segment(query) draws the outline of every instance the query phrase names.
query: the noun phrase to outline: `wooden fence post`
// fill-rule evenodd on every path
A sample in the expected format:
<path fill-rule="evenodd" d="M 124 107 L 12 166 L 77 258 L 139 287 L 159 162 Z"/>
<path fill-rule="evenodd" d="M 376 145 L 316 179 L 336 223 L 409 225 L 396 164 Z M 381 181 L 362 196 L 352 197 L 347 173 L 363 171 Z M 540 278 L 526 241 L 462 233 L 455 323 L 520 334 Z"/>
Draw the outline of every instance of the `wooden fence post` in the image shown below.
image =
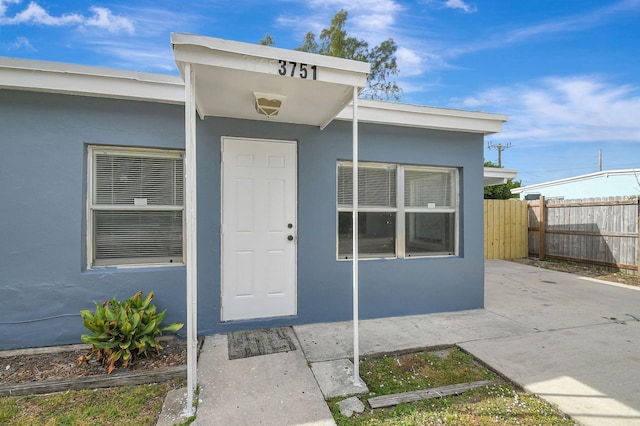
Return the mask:
<path fill-rule="evenodd" d="M 640 277 L 640 197 L 637 201 L 638 205 L 637 212 L 637 228 L 638 236 L 636 242 L 636 268 L 637 266 L 636 273 L 637 277 Z"/>
<path fill-rule="evenodd" d="M 546 210 L 545 197 L 540 195 L 539 203 L 540 201 L 539 222 L 539 260 L 544 261 L 546 257 L 546 237 L 545 233 L 546 223 Z"/>

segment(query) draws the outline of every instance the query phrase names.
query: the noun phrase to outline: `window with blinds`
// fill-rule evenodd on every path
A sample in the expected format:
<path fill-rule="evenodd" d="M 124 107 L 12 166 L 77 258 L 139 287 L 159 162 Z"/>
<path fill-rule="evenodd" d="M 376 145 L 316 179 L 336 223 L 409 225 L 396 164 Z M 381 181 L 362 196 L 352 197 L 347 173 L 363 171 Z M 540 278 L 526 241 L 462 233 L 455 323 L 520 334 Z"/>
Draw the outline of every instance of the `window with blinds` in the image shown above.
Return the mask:
<path fill-rule="evenodd" d="M 396 206 L 396 165 L 379 165 L 363 164 L 358 166 L 358 201 L 359 207 L 382 208 Z M 338 166 L 338 205 L 342 207 L 351 207 L 353 203 L 353 165 L 350 163 L 340 163 Z"/>
<path fill-rule="evenodd" d="M 363 257 L 396 257 L 396 251 L 397 169 L 395 165 L 370 163 L 359 163 L 358 172 L 358 204 L 359 254 Z M 344 259 L 352 258 L 353 250 L 353 231 L 352 227 L 353 195 L 353 164 L 349 162 L 339 162 L 338 167 L 338 186 L 337 190 L 338 206 L 338 257 Z"/>
<path fill-rule="evenodd" d="M 90 266 L 114 266 L 121 265 L 182 263 L 184 256 L 184 164 L 182 152 L 153 150 L 132 150 L 98 147 L 90 147 L 89 224 L 89 256 Z"/>
<path fill-rule="evenodd" d="M 419 168 L 406 167 L 404 171 L 404 223 L 405 227 L 404 252 L 406 257 L 437 255 L 453 255 L 456 251 L 456 242 L 455 238 L 456 228 L 457 194 L 457 171 L 453 169 Z"/>
<path fill-rule="evenodd" d="M 458 210 L 458 169 L 377 163 L 358 163 L 358 201 L 359 255 L 366 258 L 397 257 L 414 257 L 457 254 Z M 352 226 L 353 204 L 353 162 L 339 161 L 337 168 L 337 208 L 338 212 L 337 255 L 340 260 L 352 258 L 353 231 Z"/>

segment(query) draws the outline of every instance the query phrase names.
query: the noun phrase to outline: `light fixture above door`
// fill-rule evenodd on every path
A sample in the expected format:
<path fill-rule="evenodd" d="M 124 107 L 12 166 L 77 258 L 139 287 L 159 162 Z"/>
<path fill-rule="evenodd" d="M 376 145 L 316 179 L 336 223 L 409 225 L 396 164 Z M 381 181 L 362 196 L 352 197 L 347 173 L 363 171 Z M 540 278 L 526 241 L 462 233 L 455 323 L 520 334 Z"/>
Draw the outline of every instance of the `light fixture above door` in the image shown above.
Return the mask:
<path fill-rule="evenodd" d="M 266 116 L 269 118 L 278 114 L 286 97 L 281 95 L 266 93 L 257 92 L 253 92 L 255 103 L 255 107 L 257 112 Z"/>

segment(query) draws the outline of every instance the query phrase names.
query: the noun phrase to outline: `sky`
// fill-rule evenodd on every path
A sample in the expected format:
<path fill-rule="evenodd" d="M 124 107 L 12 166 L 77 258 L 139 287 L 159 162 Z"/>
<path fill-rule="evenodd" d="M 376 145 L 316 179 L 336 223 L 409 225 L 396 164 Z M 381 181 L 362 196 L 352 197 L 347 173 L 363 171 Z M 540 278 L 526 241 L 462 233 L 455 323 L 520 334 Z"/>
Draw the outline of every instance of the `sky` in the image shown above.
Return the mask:
<path fill-rule="evenodd" d="M 301 45 L 308 30 L 318 34 L 341 8 L 348 12 L 347 33 L 374 45 L 391 38 L 396 42 L 399 73 L 395 79 L 403 90 L 401 103 L 504 114 L 510 116 L 501 133 L 485 137 L 485 160 L 497 163 L 498 152 L 487 145 L 508 147 L 502 151 L 502 166 L 519 170 L 517 179 L 526 185 L 599 171 L 599 152 L 602 151 L 602 170 L 640 169 L 640 0 L 298 0 L 199 0 L 118 0 L 108 1 L 0 0 L 0 56 L 88 65 L 167 74 L 178 74 L 170 47 L 170 32 L 182 32 L 257 44 L 268 33 L 275 39 L 277 47 L 292 49 Z"/>

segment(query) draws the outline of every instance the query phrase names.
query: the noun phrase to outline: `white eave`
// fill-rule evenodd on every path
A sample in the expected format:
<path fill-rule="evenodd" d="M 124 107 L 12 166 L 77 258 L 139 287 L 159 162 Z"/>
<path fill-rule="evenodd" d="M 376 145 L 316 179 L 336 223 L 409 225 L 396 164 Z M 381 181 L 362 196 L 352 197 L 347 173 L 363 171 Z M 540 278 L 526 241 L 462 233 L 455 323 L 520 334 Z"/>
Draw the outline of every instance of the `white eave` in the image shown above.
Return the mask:
<path fill-rule="evenodd" d="M 107 98 L 125 99 L 176 104 L 184 104 L 184 83 L 180 77 L 166 75 L 116 70 L 112 69 L 51 62 L 15 59 L 11 58 L 0 58 L 0 89 L 8 89 L 55 93 Z"/>
<path fill-rule="evenodd" d="M 517 174 L 517 169 L 510 169 L 490 167 L 484 167 L 484 187 L 498 185 L 507 183 L 508 179 L 514 179 Z"/>
<path fill-rule="evenodd" d="M 486 135 L 501 132 L 503 123 L 509 119 L 506 115 L 448 109 L 368 100 L 359 100 L 358 117 L 363 122 L 443 130 L 449 130 L 482 134 Z M 350 104 L 338 115 L 337 120 L 350 120 L 352 113 Z"/>
<path fill-rule="evenodd" d="M 214 116 L 313 125 L 324 127 L 336 117 L 352 99 L 354 87 L 364 88 L 370 67 L 368 63 L 290 50 L 187 34 L 172 33 L 171 40 L 177 65 L 184 78 L 185 65 L 190 64 L 195 77 L 195 95 L 196 107 L 200 116 Z M 269 118 L 256 112 L 254 96 L 256 92 L 284 99 L 278 114 Z"/>
<path fill-rule="evenodd" d="M 302 81 L 277 75 L 264 76 L 265 83 L 259 82 L 250 87 L 249 80 L 237 78 L 236 89 L 218 88 L 229 93 L 210 92 L 204 79 L 198 79 L 200 115 L 215 115 L 256 120 L 296 122 L 324 126 L 334 118 L 349 121 L 353 118 L 350 100 L 352 83 L 364 84 L 364 70 L 368 64 L 336 58 L 313 55 L 306 53 L 195 36 L 187 36 L 203 42 L 218 44 L 220 49 L 237 50 L 238 45 L 250 52 L 257 48 L 264 56 L 286 60 L 300 60 L 315 61 L 324 79 L 337 78 L 337 83 L 331 83 L 334 89 L 339 89 L 328 104 L 324 103 L 327 92 L 324 84 L 312 84 L 313 90 Z M 89 66 L 7 58 L 0 58 L 0 89 L 8 89 L 176 104 L 184 104 L 184 80 L 178 76 L 127 71 Z M 367 123 L 479 133 L 487 135 L 501 131 L 503 123 L 509 118 L 505 115 L 447 109 L 360 99 L 358 113 L 360 122 Z M 287 95 L 280 115 L 269 119 L 256 113 L 251 96 L 254 91 L 271 93 L 279 91 L 279 84 L 284 85 L 284 91 Z M 231 92 L 243 97 L 241 105 L 237 105 L 226 112 L 216 112 L 215 108 L 226 105 L 223 101 L 240 102 L 229 98 Z M 278 59 L 266 59 L 258 63 L 273 73 L 273 60 L 277 65 Z M 194 50 L 204 53 L 210 48 L 196 45 Z M 187 55 L 194 46 L 184 45 L 187 52 L 177 49 Z M 234 109 L 243 113 L 234 117 Z M 218 104 L 210 107 L 209 102 Z M 314 98 L 311 92 L 319 94 Z M 227 74 L 235 74 L 227 69 Z"/>

